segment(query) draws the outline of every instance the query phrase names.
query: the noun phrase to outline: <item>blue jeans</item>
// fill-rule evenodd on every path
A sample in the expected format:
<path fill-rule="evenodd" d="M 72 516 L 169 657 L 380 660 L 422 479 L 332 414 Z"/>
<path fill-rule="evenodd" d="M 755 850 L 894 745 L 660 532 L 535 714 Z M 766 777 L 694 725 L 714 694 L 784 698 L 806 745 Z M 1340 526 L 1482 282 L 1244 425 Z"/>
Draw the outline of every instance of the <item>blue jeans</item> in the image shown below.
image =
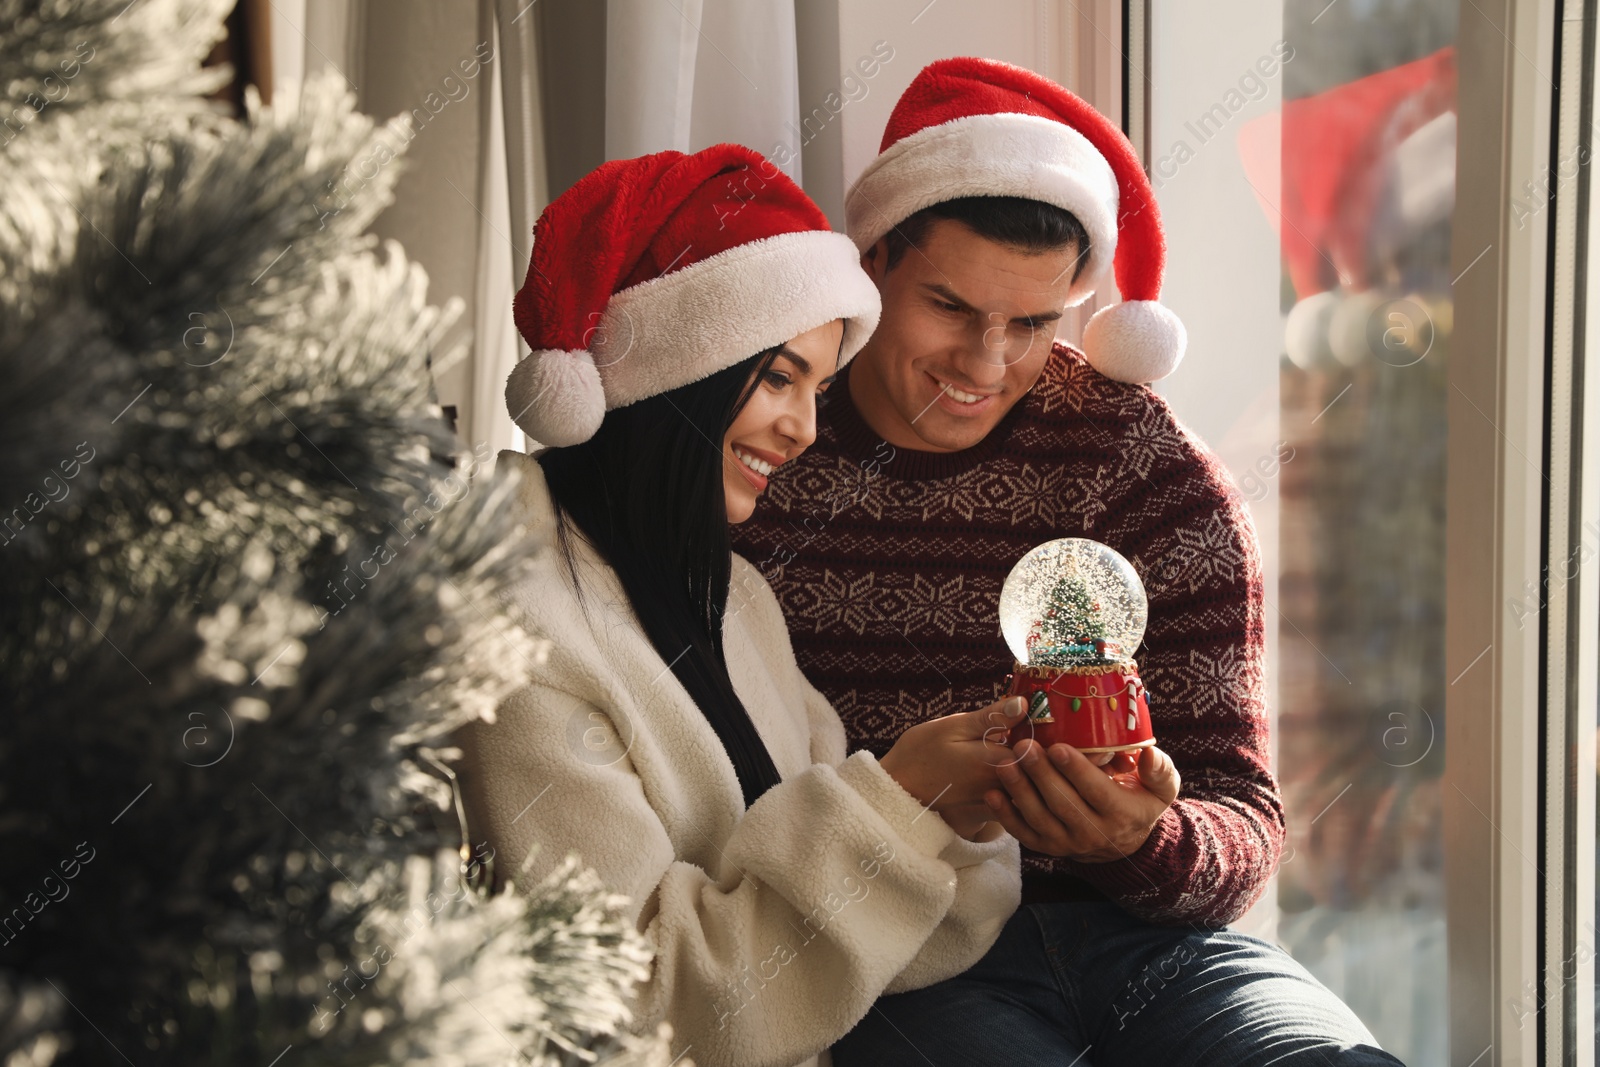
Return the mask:
<path fill-rule="evenodd" d="M 1143 1067 L 1397 1064 L 1347 1006 L 1277 945 L 1233 931 L 1156 925 L 1134 918 L 1106 900 L 1023 905 L 1011 918 L 993 948 L 967 972 L 924 989 L 880 998 L 859 1025 L 832 1048 L 834 1067 L 966 1067 L 970 1065 L 1051 1065 L 1057 1067 Z"/>

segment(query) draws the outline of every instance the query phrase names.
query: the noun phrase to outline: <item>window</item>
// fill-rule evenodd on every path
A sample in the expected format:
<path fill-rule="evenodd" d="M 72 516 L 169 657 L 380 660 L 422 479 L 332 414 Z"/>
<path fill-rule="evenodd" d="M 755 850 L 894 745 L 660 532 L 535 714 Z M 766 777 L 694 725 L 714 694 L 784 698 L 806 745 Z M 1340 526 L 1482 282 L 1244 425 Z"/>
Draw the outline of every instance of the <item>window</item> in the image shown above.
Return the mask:
<path fill-rule="evenodd" d="M 1350 1004 L 1386 1046 L 1410 1064 L 1596 1063 L 1596 718 L 1600 711 L 1600 446 L 1600 374 L 1584 362 L 1600 338 L 1590 257 L 1600 244 L 1589 202 L 1595 102 L 1595 3 L 1545 0 L 1288 0 L 1280 7 L 1224 1 L 1198 10 L 1167 0 L 1126 5 L 1127 117 L 1157 185 L 1172 249 L 1166 298 L 1191 329 L 1189 362 L 1160 388 L 1231 466 L 1251 503 L 1267 557 L 1278 755 L 1291 832 L 1275 890 L 1241 925 L 1279 941 Z"/>
<path fill-rule="evenodd" d="M 1275 888 L 1240 927 L 1276 940 L 1355 1010 L 1384 1046 L 1410 1065 L 1445 1065 L 1450 1060 L 1442 774 L 1444 765 L 1447 376 L 1452 334 L 1451 218 L 1455 195 L 1455 2 L 1290 0 L 1282 5 L 1153 3 L 1149 13 L 1146 158 L 1167 225 L 1171 254 L 1165 297 L 1191 332 L 1187 362 L 1158 389 L 1228 463 L 1253 509 L 1265 561 L 1277 769 L 1287 807 L 1288 837 Z"/>

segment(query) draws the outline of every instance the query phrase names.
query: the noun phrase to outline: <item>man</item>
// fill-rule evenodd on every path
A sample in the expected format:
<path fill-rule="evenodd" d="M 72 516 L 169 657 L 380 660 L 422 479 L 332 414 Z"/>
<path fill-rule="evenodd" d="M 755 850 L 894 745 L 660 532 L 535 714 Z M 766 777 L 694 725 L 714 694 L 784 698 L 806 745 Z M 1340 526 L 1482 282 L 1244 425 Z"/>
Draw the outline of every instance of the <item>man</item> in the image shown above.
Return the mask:
<path fill-rule="evenodd" d="M 834 1051 L 835 1064 L 1071 1062 L 1092 1047 L 1092 1063 L 1394 1063 L 1350 1011 L 1276 946 L 1223 929 L 1262 894 L 1285 833 L 1280 795 L 1266 753 L 1261 560 L 1247 511 L 1224 468 L 1145 384 L 1169 373 L 1183 353 L 1183 327 L 1158 302 L 1164 247 L 1154 198 L 1132 147 L 1115 127 L 1062 87 L 1022 69 L 985 60 L 953 58 L 925 68 L 893 110 L 880 154 L 849 193 L 847 225 L 884 300 L 879 329 L 827 396 L 813 448 L 775 473 L 753 520 L 738 528 L 734 546 L 766 574 L 784 606 L 800 666 L 840 711 L 853 745 L 882 754 L 909 724 L 992 702 L 1012 659 L 998 631 L 998 592 L 1011 566 L 1035 544 L 1069 535 L 1103 541 L 1130 559 L 1149 593 L 1149 626 L 1138 656 L 1159 747 L 1142 753 L 1136 774 L 1116 781 L 1074 749 L 1021 742 L 990 800 L 994 816 L 1025 845 L 1023 905 L 986 958 L 963 977 L 883 1000 Z M 1091 296 L 1113 271 L 1123 300 L 1090 320 L 1082 352 L 1051 342 L 1062 310 Z"/>

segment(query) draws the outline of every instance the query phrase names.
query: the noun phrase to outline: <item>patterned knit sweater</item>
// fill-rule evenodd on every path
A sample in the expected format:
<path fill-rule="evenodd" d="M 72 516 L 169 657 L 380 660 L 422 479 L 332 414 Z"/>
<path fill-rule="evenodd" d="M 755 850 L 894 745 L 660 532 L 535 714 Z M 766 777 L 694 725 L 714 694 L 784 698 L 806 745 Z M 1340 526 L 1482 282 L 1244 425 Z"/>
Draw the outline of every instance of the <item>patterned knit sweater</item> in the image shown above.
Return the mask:
<path fill-rule="evenodd" d="M 1088 537 L 1109 544 L 1131 561 L 1146 587 L 1150 608 L 1146 639 L 1135 655 L 1148 688 L 1155 736 L 1182 774 L 1180 794 L 1139 849 L 1121 861 L 1088 863 L 1024 852 L 1024 900 L 1105 896 L 1148 921 L 1222 926 L 1235 920 L 1259 897 L 1277 861 L 1285 829 L 1280 794 L 1269 766 L 1265 699 L 1263 593 L 1259 549 L 1247 508 L 1222 465 L 1150 388 L 1114 382 L 1093 370 L 1077 350 L 1058 344 L 1037 384 L 979 445 L 953 454 L 895 449 L 869 429 L 850 400 L 848 372 L 829 391 L 813 447 L 775 473 L 751 520 L 734 528 L 734 547 L 767 577 L 785 612 L 800 667 L 842 716 L 851 746 L 882 755 L 910 724 L 997 700 L 1013 660 L 998 630 L 998 597 L 1007 572 L 1028 549 L 1053 538 Z"/>

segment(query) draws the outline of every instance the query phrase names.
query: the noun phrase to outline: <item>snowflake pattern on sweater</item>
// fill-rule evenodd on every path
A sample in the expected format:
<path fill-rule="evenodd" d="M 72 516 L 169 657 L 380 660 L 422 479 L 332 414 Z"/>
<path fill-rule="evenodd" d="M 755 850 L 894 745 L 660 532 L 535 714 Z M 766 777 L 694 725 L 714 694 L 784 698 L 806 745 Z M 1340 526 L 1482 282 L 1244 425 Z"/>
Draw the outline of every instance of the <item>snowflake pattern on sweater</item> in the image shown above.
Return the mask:
<path fill-rule="evenodd" d="M 1248 510 L 1225 468 L 1150 388 L 1111 381 L 1092 369 L 1076 349 L 1058 344 L 1038 382 L 982 443 L 955 454 L 894 449 L 866 427 L 849 399 L 848 370 L 830 392 L 812 448 L 776 471 L 751 520 L 734 528 L 734 548 L 756 565 L 779 596 L 803 673 L 831 700 L 846 725 L 850 746 L 883 755 L 903 730 L 917 722 L 997 700 L 1012 660 L 998 627 L 998 595 L 1009 569 L 1029 548 L 1057 537 L 1089 537 L 1127 556 L 1147 588 L 1151 620 L 1136 658 L 1149 691 L 1155 735 L 1182 775 L 1180 794 L 1140 849 L 1121 861 L 1089 864 L 1025 852 L 1024 876 L 1035 885 L 1083 883 L 1148 921 L 1222 926 L 1237 919 L 1260 895 L 1279 857 L 1284 833 L 1281 795 L 1268 761 L 1261 558 Z"/>

